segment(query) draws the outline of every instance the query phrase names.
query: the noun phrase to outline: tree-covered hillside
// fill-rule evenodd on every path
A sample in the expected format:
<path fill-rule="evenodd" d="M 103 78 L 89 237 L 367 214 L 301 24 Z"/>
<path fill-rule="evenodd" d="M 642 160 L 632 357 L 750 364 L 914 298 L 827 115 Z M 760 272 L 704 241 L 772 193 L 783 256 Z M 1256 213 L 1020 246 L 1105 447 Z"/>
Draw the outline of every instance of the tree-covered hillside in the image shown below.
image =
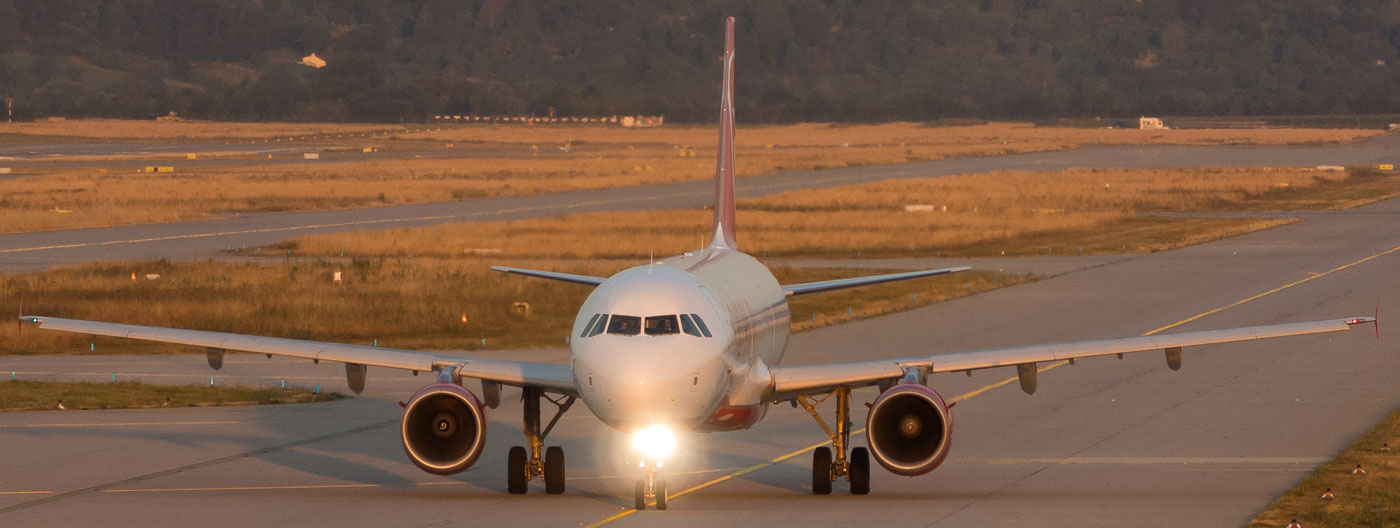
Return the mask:
<path fill-rule="evenodd" d="M 717 101 L 722 17 L 738 17 L 737 104 L 743 121 L 848 120 L 924 120 L 943 117 L 1026 118 L 1081 116 L 1397 113 L 1400 107 L 1400 0 L 935 0 L 913 1 L 827 0 L 645 0 L 0 0 L 0 96 L 14 97 L 16 117 L 69 116 L 153 117 L 174 110 L 186 116 L 217 119 L 419 121 L 432 114 L 545 114 L 552 106 L 560 115 L 663 114 L 673 121 L 711 121 Z M 309 52 L 329 61 L 319 70 L 297 64 Z"/>

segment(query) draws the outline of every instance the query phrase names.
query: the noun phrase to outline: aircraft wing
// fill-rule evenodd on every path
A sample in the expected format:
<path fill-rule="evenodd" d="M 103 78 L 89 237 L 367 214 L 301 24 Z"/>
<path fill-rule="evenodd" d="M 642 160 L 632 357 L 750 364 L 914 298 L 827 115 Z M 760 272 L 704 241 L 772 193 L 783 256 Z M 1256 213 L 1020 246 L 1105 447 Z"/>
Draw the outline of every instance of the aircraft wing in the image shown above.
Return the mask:
<path fill-rule="evenodd" d="M 459 375 L 508 385 L 534 387 L 571 395 L 577 392 L 570 366 L 566 365 L 482 359 L 429 352 L 215 332 L 23 315 L 19 321 L 35 324 L 42 329 L 205 347 L 210 349 L 210 366 L 221 367 L 223 351 L 238 351 L 336 362 L 354 365 L 432 372 L 455 366 Z"/>
<path fill-rule="evenodd" d="M 878 284 L 888 282 L 934 276 L 970 270 L 973 268 L 966 266 L 959 267 L 898 273 L 854 278 L 805 283 L 783 286 L 782 289 L 787 296 L 793 296 L 824 292 L 840 289 Z"/>
<path fill-rule="evenodd" d="M 958 372 L 1017 365 L 1026 392 L 1033 392 L 1035 384 L 1033 380 L 1036 363 L 1148 351 L 1165 351 L 1169 364 L 1174 370 L 1180 366 L 1180 351 L 1184 347 L 1350 330 L 1350 326 L 1375 322 L 1375 317 L 1354 318 L 1134 337 L 980 350 L 901 359 L 878 360 L 835 364 L 769 367 L 772 378 L 769 401 L 779 401 L 803 394 L 825 392 L 839 386 L 861 387 L 901 379 L 908 368 L 918 369 L 923 373 Z M 1029 387 L 1025 384 L 1027 375 L 1032 378 Z"/>

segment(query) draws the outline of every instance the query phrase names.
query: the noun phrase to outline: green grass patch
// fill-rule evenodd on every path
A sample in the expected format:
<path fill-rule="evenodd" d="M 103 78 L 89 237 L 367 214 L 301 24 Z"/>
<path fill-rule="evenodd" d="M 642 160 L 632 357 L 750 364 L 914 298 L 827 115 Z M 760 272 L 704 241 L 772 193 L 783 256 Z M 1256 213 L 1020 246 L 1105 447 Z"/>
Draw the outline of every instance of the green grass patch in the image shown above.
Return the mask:
<path fill-rule="evenodd" d="M 216 387 L 152 385 L 134 382 L 97 383 L 46 382 L 42 381 L 0 381 L 0 411 L 58 410 L 60 403 L 68 410 L 105 409 L 128 409 L 257 405 L 292 403 L 306 403 L 341 400 L 346 397 L 337 393 L 318 393 L 297 389 L 257 388 L 242 386 L 220 386 Z"/>
<path fill-rule="evenodd" d="M 1247 528 L 1284 527 L 1294 518 L 1307 528 L 1400 527 L 1400 409 L 1359 437 L 1352 445 L 1283 495 L 1269 508 L 1259 514 L 1248 524 Z M 1320 498 L 1329 487 L 1335 497 L 1328 501 Z M 1358 464 L 1367 472 L 1364 476 L 1351 474 Z M 1389 444 L 1391 451 L 1381 451 L 1384 444 Z"/>

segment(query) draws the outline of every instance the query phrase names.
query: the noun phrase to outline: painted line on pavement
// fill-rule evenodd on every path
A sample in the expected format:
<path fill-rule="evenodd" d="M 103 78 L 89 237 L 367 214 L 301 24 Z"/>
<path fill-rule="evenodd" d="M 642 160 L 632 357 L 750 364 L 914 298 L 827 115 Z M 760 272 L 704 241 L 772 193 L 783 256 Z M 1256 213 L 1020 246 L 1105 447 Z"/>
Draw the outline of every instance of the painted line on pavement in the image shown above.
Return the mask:
<path fill-rule="evenodd" d="M 1149 336 L 1285 290 L 1324 276 L 1356 266 L 1374 259 L 1400 251 L 1400 245 L 1390 249 L 1297 281 L 1293 282 L 1227 305 L 1219 307 L 1147 332 L 1141 335 Z M 832 443 L 828 440 L 805 447 L 698 485 L 668 496 L 668 499 L 682 496 L 782 462 Z M 1016 382 L 1020 377 L 1013 376 L 964 394 L 952 399 L 954 403 L 968 400 L 991 390 Z M 641 510 L 630 509 L 590 524 L 586 528 L 602 526 L 636 513 Z M 1044 372 L 1068 364 L 1068 361 L 1058 361 L 1037 369 L 1038 372 Z M 865 428 L 852 431 L 851 436 L 864 434 Z M 649 507 L 655 502 L 648 502 Z"/>

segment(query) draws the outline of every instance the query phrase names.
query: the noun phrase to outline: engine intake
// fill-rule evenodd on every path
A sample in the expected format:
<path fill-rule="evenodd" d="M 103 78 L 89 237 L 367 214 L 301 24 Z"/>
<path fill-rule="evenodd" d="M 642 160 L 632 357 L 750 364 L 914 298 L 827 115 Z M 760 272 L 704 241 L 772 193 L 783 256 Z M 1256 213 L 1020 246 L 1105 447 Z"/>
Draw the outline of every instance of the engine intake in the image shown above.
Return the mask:
<path fill-rule="evenodd" d="M 867 437 L 871 453 L 879 464 L 895 474 L 910 476 L 926 474 L 941 464 L 946 457 L 951 441 L 952 417 L 947 405 L 938 393 L 923 385 L 904 382 L 885 391 L 871 405 L 867 421 Z"/>
<path fill-rule="evenodd" d="M 474 463 L 483 451 L 486 437 L 486 421 L 480 402 L 473 393 L 458 385 L 450 383 L 438 383 L 419 390 L 406 405 L 401 428 L 405 451 L 416 466 L 427 472 L 440 475 L 450 475 L 466 470 Z"/>

